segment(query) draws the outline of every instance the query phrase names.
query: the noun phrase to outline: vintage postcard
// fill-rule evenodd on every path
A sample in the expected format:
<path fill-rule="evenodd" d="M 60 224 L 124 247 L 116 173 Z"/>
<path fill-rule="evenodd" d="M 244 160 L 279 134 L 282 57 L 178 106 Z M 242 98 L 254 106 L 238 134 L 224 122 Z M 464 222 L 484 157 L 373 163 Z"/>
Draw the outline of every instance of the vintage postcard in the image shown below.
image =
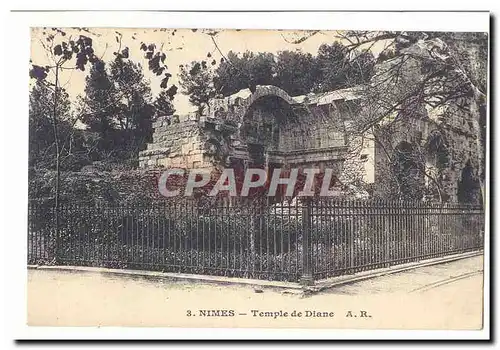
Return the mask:
<path fill-rule="evenodd" d="M 489 234 L 484 214 L 488 205 L 487 167 L 489 34 L 487 30 L 433 30 L 424 26 L 419 30 L 347 27 L 301 30 L 298 22 L 295 29 L 193 28 L 81 26 L 32 26 L 30 52 L 27 265 L 27 322 L 30 327 L 137 327 L 404 330 L 480 330 L 484 328 L 485 242 Z"/>

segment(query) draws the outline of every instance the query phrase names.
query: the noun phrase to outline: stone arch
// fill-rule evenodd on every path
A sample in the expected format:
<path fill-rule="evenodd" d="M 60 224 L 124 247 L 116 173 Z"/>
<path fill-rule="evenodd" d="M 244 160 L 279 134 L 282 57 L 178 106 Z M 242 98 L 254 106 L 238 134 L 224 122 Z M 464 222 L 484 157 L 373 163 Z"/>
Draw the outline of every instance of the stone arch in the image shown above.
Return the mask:
<path fill-rule="evenodd" d="M 290 121 L 295 121 L 296 118 L 290 118 L 291 112 L 289 105 L 280 98 L 275 96 L 265 95 L 255 100 L 241 119 L 241 124 L 239 130 L 240 137 L 247 145 L 249 153 L 252 155 L 251 159 L 262 159 L 266 157 L 263 155 L 269 151 L 276 150 L 280 148 L 281 139 L 286 127 L 291 127 Z"/>
<path fill-rule="evenodd" d="M 424 179 L 422 169 L 424 164 L 420 164 L 420 158 L 414 145 L 406 141 L 402 141 L 398 143 L 394 149 L 393 158 L 393 171 L 398 181 L 400 198 L 408 200 L 420 200 L 423 195 L 423 183 Z"/>
<path fill-rule="evenodd" d="M 262 159 L 267 151 L 279 149 L 280 139 L 284 125 L 291 121 L 295 122 L 298 119 L 292 108 L 293 100 L 284 90 L 274 86 L 257 86 L 255 92 L 244 100 L 239 110 L 240 114 L 238 118 L 240 123 L 239 134 L 241 138 L 247 145 L 252 159 Z"/>
<path fill-rule="evenodd" d="M 256 88 L 255 92 L 250 95 L 245 101 L 246 109 L 250 108 L 253 103 L 263 97 L 268 96 L 275 96 L 280 98 L 286 102 L 291 105 L 294 104 L 293 98 L 285 91 L 280 88 L 276 86 L 268 85 L 262 86 L 258 85 Z"/>
<path fill-rule="evenodd" d="M 470 160 L 467 160 L 464 167 L 461 170 L 457 185 L 457 198 L 459 202 L 464 203 L 479 203 L 481 199 L 480 184 L 475 170 L 472 165 Z"/>
<path fill-rule="evenodd" d="M 209 106 L 210 111 L 215 117 L 232 121 L 232 122 L 241 123 L 244 118 L 255 105 L 257 103 L 267 98 L 277 98 L 290 107 L 296 103 L 292 97 L 285 91 L 277 86 L 269 85 L 258 85 L 252 93 L 247 89 L 242 90 L 230 96 L 218 99 L 214 99 L 210 101 Z"/>
<path fill-rule="evenodd" d="M 427 162 L 434 167 L 441 169 L 448 168 L 450 160 L 449 147 L 447 135 L 440 130 L 436 128 L 431 130 L 428 134 L 425 141 L 425 154 Z"/>
<path fill-rule="evenodd" d="M 263 99 L 269 97 L 276 97 L 283 101 L 290 106 L 296 103 L 291 96 L 285 91 L 278 87 L 270 85 L 259 85 L 255 87 L 255 91 L 245 98 L 240 96 L 229 97 L 233 99 L 228 112 L 235 115 L 236 119 L 242 122 L 244 118 L 252 108 L 254 104 Z"/>

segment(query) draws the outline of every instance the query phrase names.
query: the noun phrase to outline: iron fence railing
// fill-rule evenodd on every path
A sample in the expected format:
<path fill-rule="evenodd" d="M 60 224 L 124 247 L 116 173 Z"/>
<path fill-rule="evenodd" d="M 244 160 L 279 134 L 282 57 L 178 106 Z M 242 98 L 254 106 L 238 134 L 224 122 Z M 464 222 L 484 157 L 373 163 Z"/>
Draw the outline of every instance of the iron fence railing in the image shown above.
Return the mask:
<path fill-rule="evenodd" d="M 311 204 L 311 219 L 313 223 L 311 251 L 314 279 L 320 279 L 432 258 L 458 253 L 482 249 L 484 240 L 484 214 L 479 206 L 471 205 L 443 203 L 376 201 L 341 202 L 320 200 Z"/>
<path fill-rule="evenodd" d="M 256 202 L 215 204 L 210 206 L 202 206 L 192 201 L 138 205 L 104 206 L 77 204 L 64 204 L 59 207 L 59 226 L 57 231 L 54 222 L 54 207 L 38 204 L 29 204 L 28 247 L 28 263 L 92 266 L 151 270 L 275 280 L 311 282 L 320 279 L 456 253 L 482 249 L 484 237 L 484 214 L 480 207 L 471 205 L 440 203 L 372 201 L 336 201 L 324 199 L 307 199 L 273 204 Z"/>

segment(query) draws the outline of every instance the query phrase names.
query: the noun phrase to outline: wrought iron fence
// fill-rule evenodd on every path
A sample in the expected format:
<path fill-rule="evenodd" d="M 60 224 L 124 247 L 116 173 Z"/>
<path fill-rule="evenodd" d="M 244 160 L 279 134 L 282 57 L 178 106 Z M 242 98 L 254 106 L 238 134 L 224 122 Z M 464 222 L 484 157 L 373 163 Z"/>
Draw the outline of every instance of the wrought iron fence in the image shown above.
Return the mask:
<path fill-rule="evenodd" d="M 145 205 L 101 206 L 78 204 L 64 204 L 59 207 L 59 228 L 54 225 L 54 208 L 34 203 L 29 206 L 28 249 L 28 264 L 56 264 L 138 269 L 275 280 L 312 282 L 310 281 L 429 258 L 480 249 L 484 246 L 484 216 L 481 207 L 470 205 L 373 201 L 334 201 L 323 198 L 272 204 L 257 202 L 224 203 L 208 206 L 189 201 Z"/>
<path fill-rule="evenodd" d="M 312 237 L 311 252 L 314 279 L 319 279 L 411 262 L 481 249 L 484 241 L 484 214 L 480 206 L 449 203 L 406 202 L 384 201 L 352 201 L 341 202 L 321 200 L 311 204 Z"/>

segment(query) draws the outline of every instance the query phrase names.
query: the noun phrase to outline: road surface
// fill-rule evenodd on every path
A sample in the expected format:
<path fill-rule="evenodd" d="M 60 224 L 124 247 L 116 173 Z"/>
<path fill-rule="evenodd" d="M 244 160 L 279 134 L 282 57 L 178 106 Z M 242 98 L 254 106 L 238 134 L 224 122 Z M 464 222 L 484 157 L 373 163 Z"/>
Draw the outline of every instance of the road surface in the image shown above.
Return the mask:
<path fill-rule="evenodd" d="M 482 329 L 482 271 L 483 260 L 481 256 L 439 265 L 431 266 L 339 287 L 308 297 L 288 291 L 266 289 L 262 291 L 249 287 L 182 282 L 157 281 L 92 273 L 82 273 L 39 270 L 28 270 L 28 324 L 34 326 L 147 326 L 202 327 L 254 327 L 349 328 L 418 329 Z M 465 274 L 469 274 L 465 279 L 452 279 Z M 451 276 L 452 282 L 443 284 L 437 282 L 449 280 Z"/>

